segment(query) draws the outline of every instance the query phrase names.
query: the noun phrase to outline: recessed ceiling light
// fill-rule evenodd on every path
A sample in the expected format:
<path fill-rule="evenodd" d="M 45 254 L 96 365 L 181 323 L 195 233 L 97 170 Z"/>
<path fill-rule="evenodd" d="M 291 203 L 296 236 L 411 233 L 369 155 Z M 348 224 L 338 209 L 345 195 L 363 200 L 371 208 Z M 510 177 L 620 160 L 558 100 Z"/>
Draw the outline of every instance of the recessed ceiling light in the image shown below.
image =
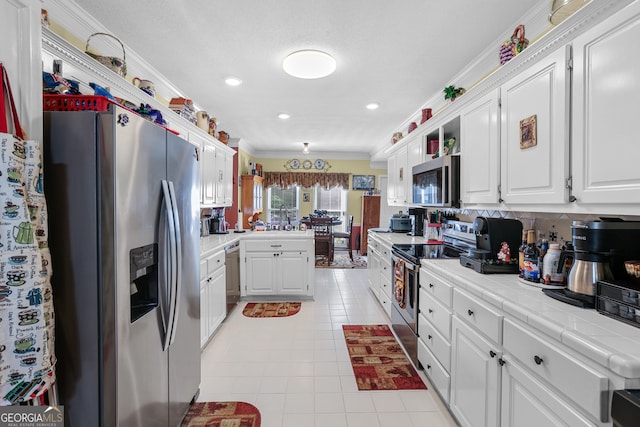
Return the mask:
<path fill-rule="evenodd" d="M 328 54 L 324 52 L 316 50 L 300 50 L 289 55 L 284 59 L 282 66 L 285 72 L 295 77 L 305 79 L 315 79 L 325 77 L 333 73 L 336 68 L 336 62 L 334 58 Z"/>
<path fill-rule="evenodd" d="M 235 77 L 230 77 L 225 80 L 225 82 L 226 84 L 232 86 L 239 86 L 241 83 L 242 85 L 242 80 Z"/>
<path fill-rule="evenodd" d="M 366 105 L 366 108 L 370 110 L 374 110 L 380 107 L 378 103 L 370 103 Z"/>
<path fill-rule="evenodd" d="M 278 113 L 278 118 L 282 119 L 283 120 L 289 119 L 291 116 L 287 113 L 280 113 L 279 115 Z"/>

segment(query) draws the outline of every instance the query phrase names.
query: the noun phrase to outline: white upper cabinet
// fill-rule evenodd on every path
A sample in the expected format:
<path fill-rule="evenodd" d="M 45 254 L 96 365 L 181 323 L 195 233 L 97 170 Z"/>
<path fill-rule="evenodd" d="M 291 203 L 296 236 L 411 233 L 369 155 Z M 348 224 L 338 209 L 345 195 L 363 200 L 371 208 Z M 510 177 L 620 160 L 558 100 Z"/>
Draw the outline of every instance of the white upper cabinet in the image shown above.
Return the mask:
<path fill-rule="evenodd" d="M 562 47 L 525 70 L 501 86 L 501 196 L 505 204 L 561 204 L 569 202 L 569 192 L 566 185 L 569 174 L 569 111 L 570 111 L 568 62 L 570 51 L 567 47 Z"/>
<path fill-rule="evenodd" d="M 407 166 L 407 156 L 408 148 L 406 144 L 393 153 L 388 160 L 388 176 L 389 174 L 387 196 L 389 205 L 406 205 L 408 202 L 408 197 L 407 180 L 411 180 L 411 170 Z"/>
<path fill-rule="evenodd" d="M 637 53 L 640 36 L 640 2 L 636 1 L 600 24 L 595 26 L 574 40 L 573 113 L 573 146 L 572 150 L 573 192 L 578 204 L 586 203 L 619 204 L 640 203 L 640 146 L 637 135 L 636 123 L 639 110 L 637 104 L 640 93 L 640 57 Z"/>
<path fill-rule="evenodd" d="M 464 205 L 498 203 L 499 199 L 498 187 L 500 170 L 499 107 L 499 90 L 495 89 L 470 105 L 463 110 L 460 117 L 461 129 L 461 140 L 465 143 L 463 160 L 461 164 L 461 198 Z"/>

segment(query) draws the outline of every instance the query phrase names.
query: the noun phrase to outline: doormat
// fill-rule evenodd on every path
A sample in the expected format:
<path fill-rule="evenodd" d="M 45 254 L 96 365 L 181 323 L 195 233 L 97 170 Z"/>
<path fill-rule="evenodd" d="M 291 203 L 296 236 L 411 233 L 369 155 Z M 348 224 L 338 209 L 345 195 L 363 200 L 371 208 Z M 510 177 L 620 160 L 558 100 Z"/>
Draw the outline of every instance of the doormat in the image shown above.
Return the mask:
<path fill-rule="evenodd" d="M 247 303 L 242 313 L 247 317 L 261 318 L 272 317 L 285 317 L 297 314 L 300 310 L 301 306 L 301 302 L 272 302 L 268 303 Z"/>
<path fill-rule="evenodd" d="M 359 390 L 411 390 L 427 388 L 406 356 L 387 325 L 342 325 L 343 330 L 357 384 Z"/>
<path fill-rule="evenodd" d="M 352 262 L 347 254 L 334 254 L 334 258 L 333 262 L 329 265 L 326 258 L 321 258 L 317 260 L 315 264 L 316 268 L 344 268 L 367 269 L 367 262 L 366 258 L 359 255 L 354 255 L 354 261 Z"/>
<path fill-rule="evenodd" d="M 254 406 L 248 403 L 242 402 L 200 402 L 192 405 L 186 415 L 181 425 L 183 427 L 260 427 L 261 423 L 261 416 L 259 410 Z"/>

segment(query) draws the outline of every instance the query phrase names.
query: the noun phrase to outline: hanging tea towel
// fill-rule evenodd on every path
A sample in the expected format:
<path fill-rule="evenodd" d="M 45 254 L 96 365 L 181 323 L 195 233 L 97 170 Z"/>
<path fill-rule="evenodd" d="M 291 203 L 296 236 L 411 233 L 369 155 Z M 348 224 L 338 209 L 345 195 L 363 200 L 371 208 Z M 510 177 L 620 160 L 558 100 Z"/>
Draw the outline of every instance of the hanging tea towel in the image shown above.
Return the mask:
<path fill-rule="evenodd" d="M 0 405 L 11 405 L 32 399 L 46 392 L 55 380 L 54 327 L 54 311 L 50 281 L 51 273 L 50 257 L 47 242 L 47 214 L 43 188 L 41 149 L 40 142 L 25 140 L 15 107 L 6 70 L 0 62 L 2 98 L 0 104 Z"/>

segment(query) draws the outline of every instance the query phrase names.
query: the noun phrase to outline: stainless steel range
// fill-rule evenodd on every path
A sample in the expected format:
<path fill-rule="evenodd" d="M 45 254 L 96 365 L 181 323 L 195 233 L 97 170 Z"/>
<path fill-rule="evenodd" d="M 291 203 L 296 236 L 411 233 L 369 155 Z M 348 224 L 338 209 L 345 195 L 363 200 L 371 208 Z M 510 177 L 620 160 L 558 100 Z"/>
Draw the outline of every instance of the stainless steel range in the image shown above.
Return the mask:
<path fill-rule="evenodd" d="M 422 258 L 436 259 L 444 259 L 457 258 L 462 254 L 476 248 L 475 234 L 472 229 L 472 224 L 458 221 L 449 221 L 443 225 L 444 242 L 440 244 L 396 244 L 392 246 L 392 260 L 393 264 L 392 275 L 393 292 L 391 316 L 393 330 L 416 367 L 422 368 L 417 358 L 418 319 L 419 272 Z"/>

